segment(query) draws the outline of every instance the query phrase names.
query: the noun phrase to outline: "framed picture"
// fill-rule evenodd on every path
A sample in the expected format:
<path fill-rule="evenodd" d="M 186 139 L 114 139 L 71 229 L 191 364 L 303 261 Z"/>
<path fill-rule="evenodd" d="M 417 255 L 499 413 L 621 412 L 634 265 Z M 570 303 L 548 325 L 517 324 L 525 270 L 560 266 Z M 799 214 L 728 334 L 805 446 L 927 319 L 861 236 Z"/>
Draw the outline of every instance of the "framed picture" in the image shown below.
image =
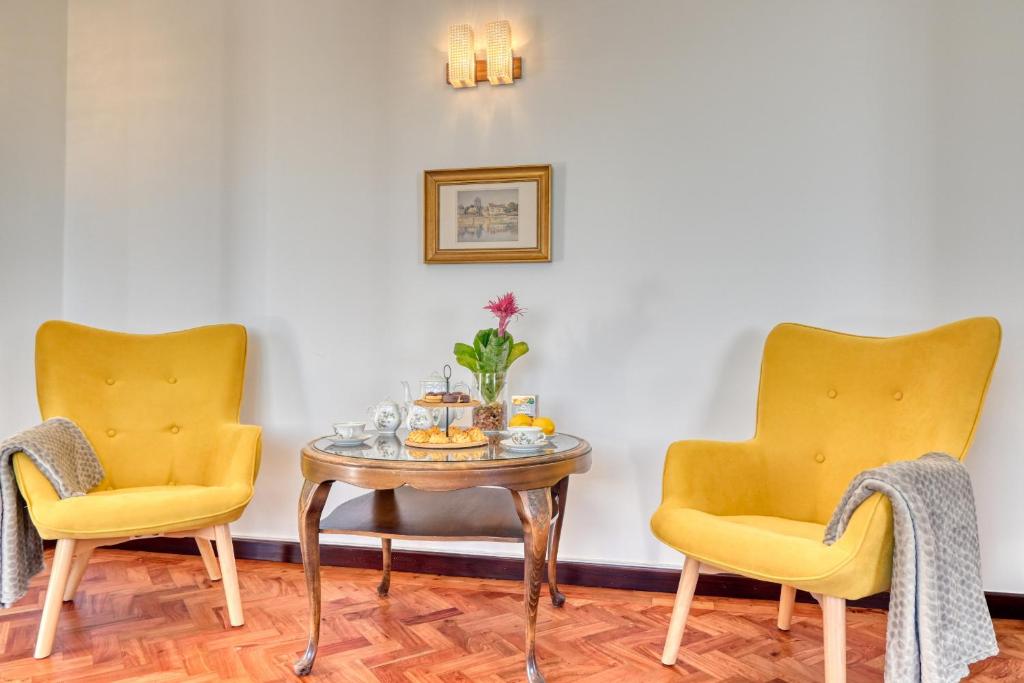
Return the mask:
<path fill-rule="evenodd" d="M 424 175 L 424 262 L 429 263 L 470 263 L 551 261 L 550 217 L 551 165 L 536 165 L 466 169 L 428 170 Z"/>

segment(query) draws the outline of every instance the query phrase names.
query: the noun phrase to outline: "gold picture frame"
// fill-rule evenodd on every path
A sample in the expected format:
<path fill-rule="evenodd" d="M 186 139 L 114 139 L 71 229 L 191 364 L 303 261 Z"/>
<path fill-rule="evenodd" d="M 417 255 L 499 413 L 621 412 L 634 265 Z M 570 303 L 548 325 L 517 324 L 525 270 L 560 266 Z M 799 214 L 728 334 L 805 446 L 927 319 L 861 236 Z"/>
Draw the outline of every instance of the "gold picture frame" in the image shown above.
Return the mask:
<path fill-rule="evenodd" d="M 431 170 L 424 171 L 424 263 L 482 263 L 551 262 L 551 237 L 550 228 L 552 167 L 548 165 L 528 165 L 524 166 Z"/>

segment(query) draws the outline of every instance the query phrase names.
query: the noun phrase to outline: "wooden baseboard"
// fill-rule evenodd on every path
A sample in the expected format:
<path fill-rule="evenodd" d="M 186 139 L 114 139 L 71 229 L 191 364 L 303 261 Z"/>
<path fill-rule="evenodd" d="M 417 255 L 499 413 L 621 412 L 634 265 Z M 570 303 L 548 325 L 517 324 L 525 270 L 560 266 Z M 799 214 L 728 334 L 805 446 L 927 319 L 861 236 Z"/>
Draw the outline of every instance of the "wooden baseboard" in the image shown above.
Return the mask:
<path fill-rule="evenodd" d="M 392 570 L 450 576 L 520 580 L 523 576 L 523 565 L 520 559 L 425 551 L 393 550 Z M 676 591 L 680 575 L 679 570 L 672 569 L 565 561 L 559 563 L 559 584 L 672 593 Z M 777 600 L 780 595 L 778 585 L 729 574 L 709 574 L 699 577 L 696 593 L 703 596 L 749 599 Z M 236 539 L 234 545 L 236 559 L 263 560 L 301 564 L 299 543 L 292 541 Z M 324 566 L 380 569 L 381 557 L 380 550 L 364 546 L 321 545 L 321 561 Z M 198 547 L 192 539 L 158 537 L 129 541 L 116 547 L 152 552 L 199 555 Z M 1024 594 L 988 592 L 986 597 L 993 618 L 1024 620 Z M 846 603 L 852 607 L 887 609 L 888 593 Z M 815 602 L 809 594 L 798 592 L 797 602 Z"/>

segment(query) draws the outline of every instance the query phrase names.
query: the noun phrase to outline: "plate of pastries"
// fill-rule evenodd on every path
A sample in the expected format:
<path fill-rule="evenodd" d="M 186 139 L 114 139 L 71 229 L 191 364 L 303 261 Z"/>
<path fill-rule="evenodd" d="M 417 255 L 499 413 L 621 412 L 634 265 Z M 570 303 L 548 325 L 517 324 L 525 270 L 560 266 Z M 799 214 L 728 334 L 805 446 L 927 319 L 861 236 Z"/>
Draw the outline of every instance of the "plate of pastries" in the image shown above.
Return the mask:
<path fill-rule="evenodd" d="M 415 403 L 423 407 L 437 408 L 444 407 L 452 408 L 457 407 L 465 408 L 478 406 L 478 401 L 472 401 L 468 393 L 457 391 L 452 392 L 439 391 L 435 392 L 427 392 L 419 399 Z"/>
<path fill-rule="evenodd" d="M 447 432 L 435 426 L 429 429 L 421 430 L 411 430 L 404 442 L 408 447 L 446 449 L 476 447 L 488 444 L 488 439 L 482 430 L 476 427 L 464 428 L 453 426 L 449 427 Z"/>

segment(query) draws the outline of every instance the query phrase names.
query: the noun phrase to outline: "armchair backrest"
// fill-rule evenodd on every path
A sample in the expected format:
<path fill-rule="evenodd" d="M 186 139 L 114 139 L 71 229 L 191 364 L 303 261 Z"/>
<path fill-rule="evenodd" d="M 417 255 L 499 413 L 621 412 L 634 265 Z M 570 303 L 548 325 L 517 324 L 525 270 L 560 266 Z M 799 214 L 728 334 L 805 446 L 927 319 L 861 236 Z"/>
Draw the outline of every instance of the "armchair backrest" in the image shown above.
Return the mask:
<path fill-rule="evenodd" d="M 163 334 L 141 335 L 112 332 L 61 321 L 43 323 L 36 336 L 36 370 L 38 399 L 43 419 L 62 415 L 77 422 L 92 443 L 108 475 L 100 488 L 121 488 L 141 486 L 202 483 L 206 464 L 213 453 L 216 431 L 224 424 L 237 424 L 242 396 L 247 339 L 245 328 L 237 324 L 217 325 Z"/>
<path fill-rule="evenodd" d="M 962 460 L 971 443 L 1000 345 L 1001 327 L 995 318 L 972 318 L 920 333 L 890 338 L 862 337 L 788 323 L 777 326 L 768 336 L 762 361 L 756 435 L 770 466 L 768 490 L 773 492 L 771 514 L 825 524 L 849 482 L 859 472 L 891 461 L 912 459 L 931 451 L 944 452 Z"/>

